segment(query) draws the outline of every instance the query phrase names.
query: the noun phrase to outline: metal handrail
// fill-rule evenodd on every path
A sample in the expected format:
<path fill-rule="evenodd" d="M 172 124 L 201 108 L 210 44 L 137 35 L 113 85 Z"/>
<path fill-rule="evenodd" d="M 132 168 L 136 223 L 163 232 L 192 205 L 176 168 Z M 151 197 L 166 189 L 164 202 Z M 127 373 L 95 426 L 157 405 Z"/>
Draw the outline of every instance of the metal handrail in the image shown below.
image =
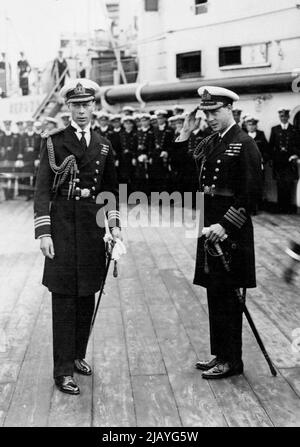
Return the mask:
<path fill-rule="evenodd" d="M 48 103 L 53 95 L 54 95 L 58 88 L 62 79 L 66 76 L 67 72 L 69 69 L 67 66 L 57 81 L 54 86 L 51 90 L 46 96 L 35 112 L 34 111 L 33 117 L 34 119 L 38 118 L 40 113 L 47 103 L 47 101 Z"/>

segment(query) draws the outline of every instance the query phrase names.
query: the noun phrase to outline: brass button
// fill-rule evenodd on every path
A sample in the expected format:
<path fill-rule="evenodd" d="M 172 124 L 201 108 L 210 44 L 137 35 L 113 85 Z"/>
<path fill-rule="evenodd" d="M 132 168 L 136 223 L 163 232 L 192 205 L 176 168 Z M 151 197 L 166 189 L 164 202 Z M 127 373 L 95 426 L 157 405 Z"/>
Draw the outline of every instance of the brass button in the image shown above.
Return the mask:
<path fill-rule="evenodd" d="M 95 198 L 94 194 L 92 197 L 93 201 Z"/>
<path fill-rule="evenodd" d="M 203 179 L 207 178 L 205 177 L 207 176 L 202 176 Z"/>
<path fill-rule="evenodd" d="M 213 180 L 216 180 L 217 178 L 217 176 L 215 176 L 214 175 Z"/>
<path fill-rule="evenodd" d="M 217 161 L 217 164 L 220 164 L 221 162 L 221 160 L 219 158 Z"/>
<path fill-rule="evenodd" d="M 210 186 L 213 188 L 215 188 L 217 186 L 214 184 Z"/>
<path fill-rule="evenodd" d="M 79 177 L 78 179 L 77 177 L 75 180 L 76 183 L 79 183 L 80 181 Z"/>
<path fill-rule="evenodd" d="M 99 174 L 99 170 L 97 168 L 95 171 L 96 174 Z"/>
<path fill-rule="evenodd" d="M 100 161 L 98 159 L 96 162 L 96 165 L 99 165 L 100 163 Z"/>
<path fill-rule="evenodd" d="M 95 185 L 94 187 L 93 185 L 91 189 L 94 191 L 95 191 L 96 187 L 95 189 Z"/>
<path fill-rule="evenodd" d="M 203 170 L 206 170 L 206 167 L 203 167 Z"/>
<path fill-rule="evenodd" d="M 94 179 L 95 184 L 96 182 L 97 184 L 97 180 L 98 181 L 96 177 Z"/>
<path fill-rule="evenodd" d="M 219 172 L 219 168 L 217 168 L 216 167 L 215 172 Z"/>
<path fill-rule="evenodd" d="M 75 200 L 79 201 L 77 200 L 80 200 L 80 198 L 81 197 L 77 196 L 76 195 Z"/>

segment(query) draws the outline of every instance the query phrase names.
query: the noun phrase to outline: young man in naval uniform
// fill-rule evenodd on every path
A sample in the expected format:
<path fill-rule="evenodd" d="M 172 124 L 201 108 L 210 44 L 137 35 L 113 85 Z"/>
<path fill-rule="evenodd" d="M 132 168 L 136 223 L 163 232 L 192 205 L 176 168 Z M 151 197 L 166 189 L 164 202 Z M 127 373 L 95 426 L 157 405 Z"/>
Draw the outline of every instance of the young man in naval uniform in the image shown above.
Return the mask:
<path fill-rule="evenodd" d="M 197 90 L 201 98 L 200 109 L 204 111 L 208 122 L 214 133 L 203 140 L 194 149 L 194 156 L 197 164 L 201 191 L 204 195 L 204 226 L 208 228 L 206 235 L 199 237 L 198 242 L 194 283 L 207 289 L 210 329 L 211 354 L 215 357 L 210 361 L 197 363 L 196 368 L 203 371 L 202 377 L 206 379 L 219 379 L 243 372 L 242 351 L 242 311 L 237 296 L 238 289 L 256 287 L 253 229 L 250 213 L 254 210 L 261 193 L 261 156 L 254 140 L 245 133 L 234 120 L 232 109 L 232 103 L 240 98 L 233 92 L 223 88 L 206 86 Z M 186 118 L 182 132 L 176 144 L 186 147 L 190 135 L 194 127 L 196 110 Z M 221 257 L 216 255 L 216 243 L 222 248 L 230 267 L 230 272 L 226 271 Z"/>
<path fill-rule="evenodd" d="M 79 394 L 80 390 L 73 376 L 74 371 L 80 374 L 92 375 L 91 366 L 84 360 L 86 351 L 94 305 L 94 295 L 99 290 L 105 267 L 105 247 L 103 238 L 105 233 L 104 212 L 107 216 L 112 236 L 115 240 L 121 236 L 118 206 L 118 188 L 112 147 L 110 142 L 91 129 L 91 121 L 98 84 L 86 79 L 76 79 L 71 81 L 62 88 L 59 94 L 65 98 L 72 117 L 70 125 L 66 128 L 54 130 L 44 137 L 42 142 L 40 164 L 37 177 L 34 201 L 35 223 L 35 237 L 40 239 L 40 248 L 45 257 L 43 283 L 52 294 L 53 343 L 54 375 L 55 382 L 60 391 L 71 394 Z M 103 204 L 99 203 L 99 192 L 110 192 L 115 199 L 102 209 Z"/>

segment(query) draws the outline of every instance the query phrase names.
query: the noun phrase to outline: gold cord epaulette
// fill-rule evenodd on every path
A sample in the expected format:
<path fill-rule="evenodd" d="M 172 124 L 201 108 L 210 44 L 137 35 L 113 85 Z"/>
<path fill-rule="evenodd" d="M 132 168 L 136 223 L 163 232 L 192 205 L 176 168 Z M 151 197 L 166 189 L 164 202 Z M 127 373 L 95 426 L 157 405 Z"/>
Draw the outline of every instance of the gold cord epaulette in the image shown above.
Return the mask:
<path fill-rule="evenodd" d="M 69 173 L 70 174 L 69 189 L 69 196 L 72 195 L 75 187 L 76 179 L 76 175 L 78 170 L 76 161 L 76 157 L 74 155 L 70 155 L 64 159 L 64 161 L 59 165 L 56 164 L 54 149 L 52 140 L 50 136 L 47 139 L 47 145 L 49 164 L 52 171 L 54 172 L 55 176 L 52 187 L 53 192 L 57 192 L 59 186 L 61 186 L 65 181 Z"/>
<path fill-rule="evenodd" d="M 216 134 L 215 133 L 213 134 L 208 136 L 203 139 L 196 147 L 194 151 L 193 156 L 196 160 L 200 160 L 204 155 L 204 152 L 207 145 Z"/>
<path fill-rule="evenodd" d="M 62 127 L 54 129 L 53 129 L 49 131 L 50 130 L 44 130 L 41 134 L 41 138 L 47 138 L 57 134 L 63 131 L 64 130 L 66 129 Z"/>

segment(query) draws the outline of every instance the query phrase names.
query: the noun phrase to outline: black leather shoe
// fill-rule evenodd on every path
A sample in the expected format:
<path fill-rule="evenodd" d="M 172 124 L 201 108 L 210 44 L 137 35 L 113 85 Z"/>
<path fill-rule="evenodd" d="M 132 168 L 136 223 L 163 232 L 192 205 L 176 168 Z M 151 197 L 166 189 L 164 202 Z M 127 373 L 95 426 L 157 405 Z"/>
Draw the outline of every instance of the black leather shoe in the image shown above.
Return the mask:
<path fill-rule="evenodd" d="M 80 394 L 80 390 L 78 386 L 74 380 L 72 376 L 59 376 L 55 378 L 55 383 L 59 390 L 62 392 L 73 395 L 77 395 Z"/>
<path fill-rule="evenodd" d="M 92 374 L 92 369 L 87 363 L 84 359 L 76 359 L 74 362 L 75 367 L 75 371 L 83 375 L 88 375 L 88 376 Z"/>
<path fill-rule="evenodd" d="M 223 363 L 219 363 L 212 368 L 207 371 L 202 373 L 202 377 L 205 379 L 220 379 L 236 375 L 242 374 L 243 372 L 243 361 L 236 363 L 231 363 L 227 362 Z"/>
<path fill-rule="evenodd" d="M 207 371 L 217 365 L 220 361 L 217 357 L 216 357 L 208 361 L 200 361 L 195 364 L 195 368 L 203 371 Z"/>

